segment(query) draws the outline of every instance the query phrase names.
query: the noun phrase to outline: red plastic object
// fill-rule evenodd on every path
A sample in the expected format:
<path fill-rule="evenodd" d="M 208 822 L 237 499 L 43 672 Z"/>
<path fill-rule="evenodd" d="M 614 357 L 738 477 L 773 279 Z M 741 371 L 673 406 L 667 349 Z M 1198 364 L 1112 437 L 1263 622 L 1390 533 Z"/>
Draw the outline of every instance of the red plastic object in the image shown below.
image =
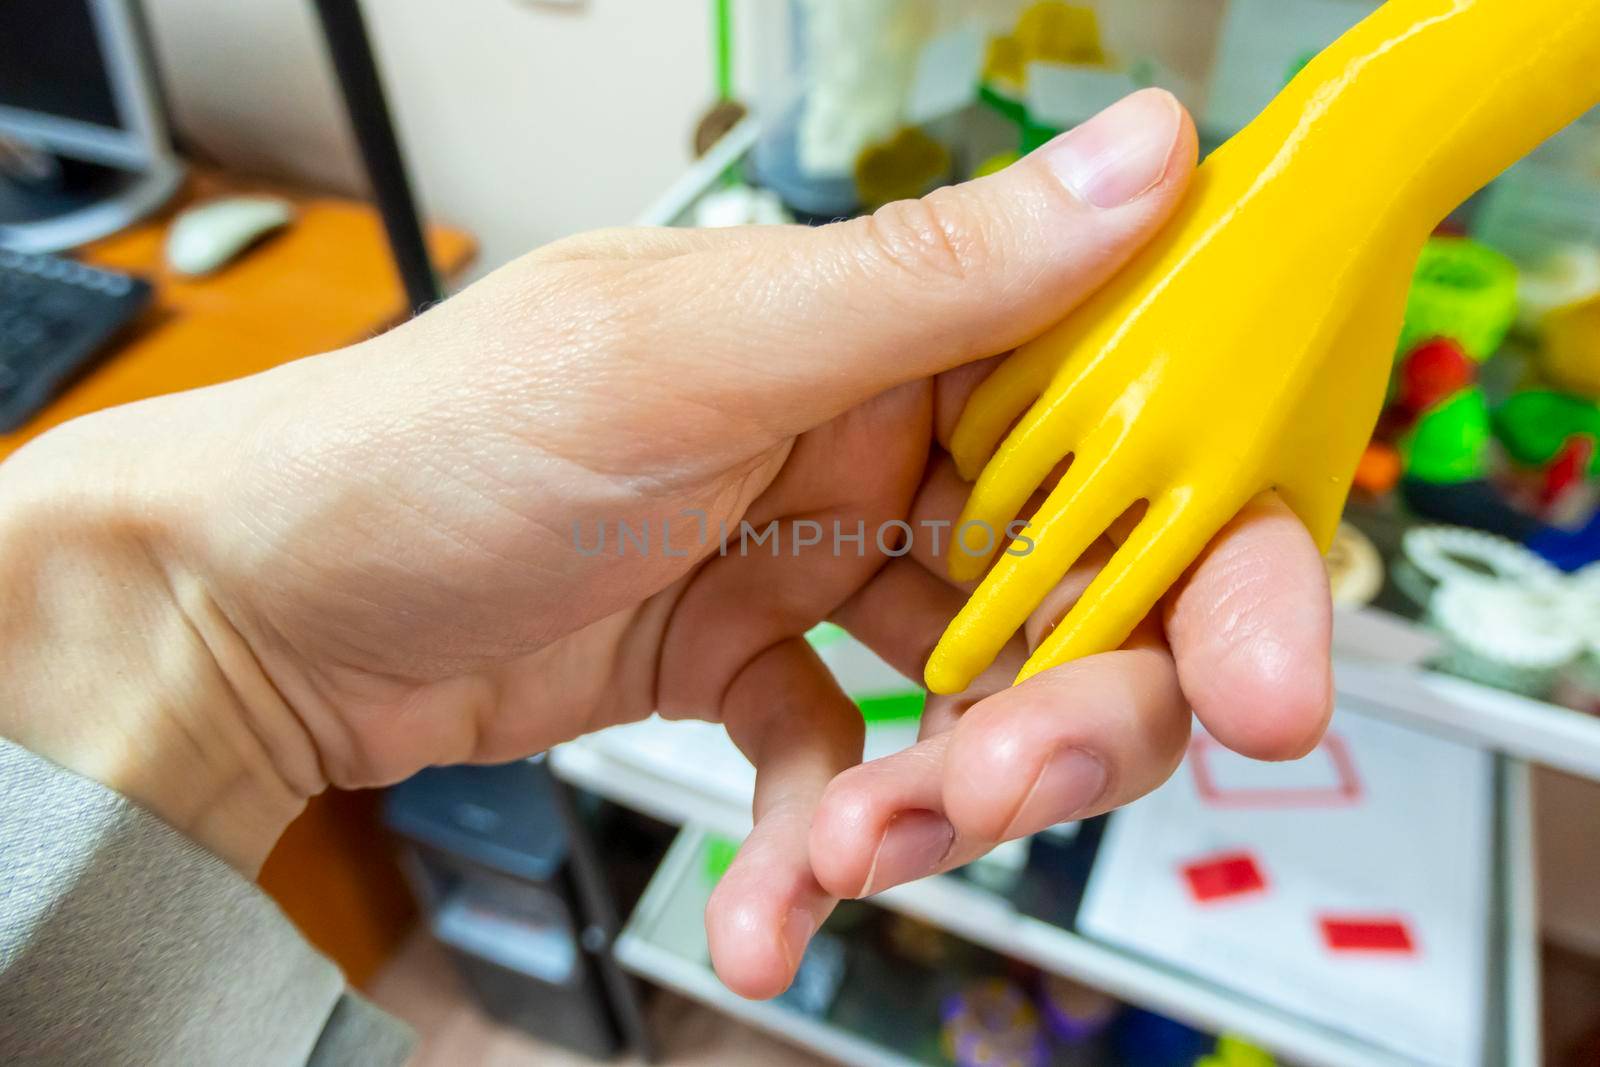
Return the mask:
<path fill-rule="evenodd" d="M 1477 376 L 1477 365 L 1459 344 L 1447 338 L 1435 338 L 1418 345 L 1402 361 L 1397 403 L 1413 415 L 1420 414 L 1474 382 Z"/>
<path fill-rule="evenodd" d="M 1209 903 L 1261 892 L 1267 888 L 1265 876 L 1252 854 L 1244 851 L 1217 855 L 1185 865 L 1182 872 L 1192 897 L 1199 903 Z"/>
<path fill-rule="evenodd" d="M 1584 481 L 1592 462 L 1596 446 L 1595 439 L 1587 434 L 1574 434 L 1566 440 L 1561 449 L 1545 468 L 1539 499 L 1541 507 L 1549 508 L 1557 504 L 1568 491 Z"/>
<path fill-rule="evenodd" d="M 1350 952 L 1416 955 L 1417 948 L 1408 923 L 1401 918 L 1389 916 L 1324 916 L 1318 918 L 1324 942 L 1329 950 L 1337 953 Z"/>

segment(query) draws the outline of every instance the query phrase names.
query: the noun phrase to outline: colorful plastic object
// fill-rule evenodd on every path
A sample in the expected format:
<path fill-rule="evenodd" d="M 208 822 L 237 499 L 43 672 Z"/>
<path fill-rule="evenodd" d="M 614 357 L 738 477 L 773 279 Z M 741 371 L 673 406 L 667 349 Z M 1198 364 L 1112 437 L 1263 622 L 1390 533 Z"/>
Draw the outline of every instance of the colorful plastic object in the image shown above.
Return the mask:
<path fill-rule="evenodd" d="M 1018 19 L 1014 35 L 1026 60 L 1067 64 L 1098 65 L 1106 61 L 1096 12 L 1092 7 L 1070 4 L 1056 0 L 1043 0 L 1025 10 Z"/>
<path fill-rule="evenodd" d="M 1488 469 L 1488 448 L 1492 436 L 1490 411 L 1483 389 L 1474 386 L 1460 391 L 1432 410 L 1421 420 L 1402 443 L 1406 476 L 1437 484 L 1452 484 L 1484 478 Z"/>
<path fill-rule="evenodd" d="M 1580 435 L 1600 439 L 1600 406 L 1593 401 L 1554 391 L 1529 390 L 1515 394 L 1498 407 L 1494 413 L 1494 429 L 1500 442 L 1515 460 L 1527 467 L 1541 467 L 1556 459 L 1571 438 Z M 1589 474 L 1600 475 L 1600 460 L 1589 467 Z"/>
<path fill-rule="evenodd" d="M 1019 152 L 1010 151 L 999 153 L 986 159 L 978 165 L 973 172 L 972 177 L 977 178 L 1001 172 L 1016 162 L 1021 158 Z"/>
<path fill-rule="evenodd" d="M 1402 461 L 1397 449 L 1385 442 L 1373 442 L 1368 445 L 1358 463 L 1353 479 L 1354 487 L 1373 496 L 1382 496 L 1392 491 L 1399 482 L 1402 474 Z"/>
<path fill-rule="evenodd" d="M 1596 459 L 1596 438 L 1583 434 L 1575 434 L 1567 440 L 1552 461 L 1545 467 L 1538 494 L 1539 505 L 1545 512 L 1557 508 L 1586 481 L 1588 472 Z"/>
<path fill-rule="evenodd" d="M 983 71 L 983 79 L 1007 94 L 1020 96 L 1026 84 L 1028 63 L 1039 62 L 1080 65 L 1100 65 L 1106 62 L 1096 13 L 1093 8 L 1050 0 L 1042 0 L 1022 12 L 1012 33 L 992 38 L 989 43 Z"/>
<path fill-rule="evenodd" d="M 1259 1047 L 1236 1035 L 1224 1035 L 1218 1038 L 1215 1052 L 1196 1061 L 1195 1067 L 1275 1067 L 1275 1061 L 1271 1054 Z"/>
<path fill-rule="evenodd" d="M 1040 978 L 1037 993 L 1037 1002 L 1047 1028 L 1056 1041 L 1069 1047 L 1085 1045 L 1105 1032 L 1114 1022 L 1122 1010 L 1122 1005 L 1104 992 L 1057 975 L 1045 975 Z"/>
<path fill-rule="evenodd" d="M 919 197 L 948 179 L 952 162 L 950 154 L 943 144 L 914 126 L 897 131 L 891 139 L 867 146 L 856 160 L 854 175 L 859 199 L 866 208 L 875 209 L 893 201 Z"/>
<path fill-rule="evenodd" d="M 1581 303 L 1553 311 L 1544 320 L 1543 330 L 1545 342 L 1540 366 L 1543 372 L 1552 382 L 1561 388 L 1585 397 L 1600 398 L 1600 295 Z"/>
<path fill-rule="evenodd" d="M 708 836 L 702 857 L 704 879 L 710 884 L 716 884 L 731 866 L 737 855 L 740 845 L 737 841 L 716 836 Z"/>
<path fill-rule="evenodd" d="M 1475 361 L 1482 363 L 1495 353 L 1516 321 L 1518 306 L 1518 271 L 1506 256 L 1482 244 L 1463 237 L 1435 237 L 1426 242 L 1416 268 L 1408 298 L 1399 345 L 1400 352 L 1407 352 L 1433 338 L 1451 338 Z"/>
<path fill-rule="evenodd" d="M 941 1043 L 946 1057 L 959 1067 L 1047 1067 L 1050 1057 L 1048 1042 L 1036 1008 L 1021 988 L 1007 980 L 995 978 L 980 980 L 947 997 L 941 1005 Z"/>
<path fill-rule="evenodd" d="M 1411 350 L 1402 361 L 1399 371 L 1395 403 L 1413 415 L 1423 413 L 1476 381 L 1477 365 L 1459 343 L 1445 336 L 1436 336 Z"/>
<path fill-rule="evenodd" d="M 962 474 L 977 480 L 958 529 L 967 550 L 950 554 L 954 577 L 977 578 L 988 560 L 969 554 L 1019 514 L 1031 496 L 1068 455 L 1074 461 L 1030 523 L 1031 551 L 1019 540 L 1002 554 L 931 655 L 924 677 L 934 692 L 960 692 L 982 671 L 1090 544 L 1141 501 L 1147 506 L 1116 554 L 1024 667 L 1020 679 L 1075 658 L 1116 648 L 1240 508 L 1264 489 L 1276 488 L 1325 548 L 1334 533 L 1352 475 L 1383 402 L 1414 264 L 1436 223 L 1488 180 L 1600 100 L 1600 4 L 1549 0 L 1389 0 L 1304 69 L 1260 116 L 1206 161 L 1177 217 L 1114 280 L 1054 329 L 1015 353 L 975 392 L 954 433 L 951 450 Z"/>

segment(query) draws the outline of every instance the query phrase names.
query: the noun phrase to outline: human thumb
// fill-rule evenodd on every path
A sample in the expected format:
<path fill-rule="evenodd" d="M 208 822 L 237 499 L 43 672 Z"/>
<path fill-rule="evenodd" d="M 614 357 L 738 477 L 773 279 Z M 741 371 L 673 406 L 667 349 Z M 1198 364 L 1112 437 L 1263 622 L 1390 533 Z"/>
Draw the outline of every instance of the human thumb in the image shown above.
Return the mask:
<path fill-rule="evenodd" d="M 698 339 L 696 344 L 666 345 L 677 381 L 695 380 L 703 353 L 718 353 L 716 372 L 703 382 L 708 397 L 761 415 L 773 430 L 799 433 L 888 388 L 1013 348 L 1051 326 L 1116 271 L 1170 216 L 1192 174 L 1197 152 L 1194 127 L 1180 103 L 1164 90 L 1135 93 L 997 174 L 884 207 L 872 215 L 813 229 L 793 227 L 711 246 L 676 260 L 671 280 L 679 293 L 705 294 L 677 302 L 665 332 Z"/>

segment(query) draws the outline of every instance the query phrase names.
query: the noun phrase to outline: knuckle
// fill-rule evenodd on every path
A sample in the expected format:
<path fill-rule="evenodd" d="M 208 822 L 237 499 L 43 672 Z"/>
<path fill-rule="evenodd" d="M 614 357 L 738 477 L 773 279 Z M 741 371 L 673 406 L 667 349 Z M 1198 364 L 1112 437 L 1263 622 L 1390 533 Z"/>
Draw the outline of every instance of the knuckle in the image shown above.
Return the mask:
<path fill-rule="evenodd" d="M 979 276 L 983 246 L 981 229 L 970 213 L 949 190 L 941 190 L 921 199 L 895 202 L 880 209 L 864 219 L 866 237 L 876 257 L 890 267 L 920 282 L 937 281 L 964 283 Z"/>

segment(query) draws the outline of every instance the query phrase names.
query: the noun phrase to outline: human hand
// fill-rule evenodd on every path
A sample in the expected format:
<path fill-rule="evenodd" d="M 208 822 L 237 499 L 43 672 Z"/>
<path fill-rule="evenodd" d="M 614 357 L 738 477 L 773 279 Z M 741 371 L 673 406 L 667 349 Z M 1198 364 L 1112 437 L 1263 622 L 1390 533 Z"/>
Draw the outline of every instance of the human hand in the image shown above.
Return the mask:
<path fill-rule="evenodd" d="M 46 722 L 0 709 L 3 732 L 126 791 L 247 870 L 256 867 L 299 799 L 324 787 L 386 784 L 433 763 L 510 760 L 650 711 L 720 720 L 757 768 L 756 827 L 714 896 L 707 918 L 716 968 L 736 992 L 765 997 L 787 986 L 804 944 L 838 897 L 863 895 L 970 860 L 997 841 L 1118 806 L 1160 784 L 1182 756 L 1192 707 L 1220 740 L 1252 756 L 1295 756 L 1314 744 L 1329 711 L 1327 591 L 1307 534 L 1270 498 L 1247 509 L 1127 648 L 1004 688 L 1026 652 L 1020 638 L 966 694 L 931 700 L 916 747 L 859 768 L 862 720 L 802 639 L 816 621 L 833 618 L 913 678 L 964 594 L 946 579 L 931 533 L 958 513 L 965 491 L 939 444 L 995 357 L 1049 326 L 1117 269 L 1170 213 L 1194 165 L 1194 129 L 1169 95 L 1144 92 L 999 175 L 819 230 L 614 231 L 567 240 L 523 258 L 387 336 L 238 382 L 103 413 L 52 433 L 0 470 L 0 487 L 53 534 L 82 527 L 63 518 L 58 489 L 70 476 L 98 533 L 81 552 L 71 536 L 40 540 L 14 519 L 0 539 L 103 589 L 114 556 L 118 610 L 157 620 L 131 637 L 118 627 L 116 679 L 160 677 L 160 697 L 81 701 L 94 709 L 137 704 L 139 743 L 108 756 L 92 714 Z M 716 531 L 777 521 L 782 547 L 720 553 Z M 1027 645 L 1045 636 L 1085 581 L 1080 569 L 1029 620 Z M 58 636 L 35 695 L 97 670 L 62 668 Z M 650 548 L 616 552 L 620 524 L 650 531 Z M 74 634 L 107 612 L 95 609 L 43 629 Z M 909 525 L 908 555 L 876 534 Z M 804 521 L 819 523 L 819 543 L 795 547 Z M 835 552 L 833 525 L 866 538 Z"/>

